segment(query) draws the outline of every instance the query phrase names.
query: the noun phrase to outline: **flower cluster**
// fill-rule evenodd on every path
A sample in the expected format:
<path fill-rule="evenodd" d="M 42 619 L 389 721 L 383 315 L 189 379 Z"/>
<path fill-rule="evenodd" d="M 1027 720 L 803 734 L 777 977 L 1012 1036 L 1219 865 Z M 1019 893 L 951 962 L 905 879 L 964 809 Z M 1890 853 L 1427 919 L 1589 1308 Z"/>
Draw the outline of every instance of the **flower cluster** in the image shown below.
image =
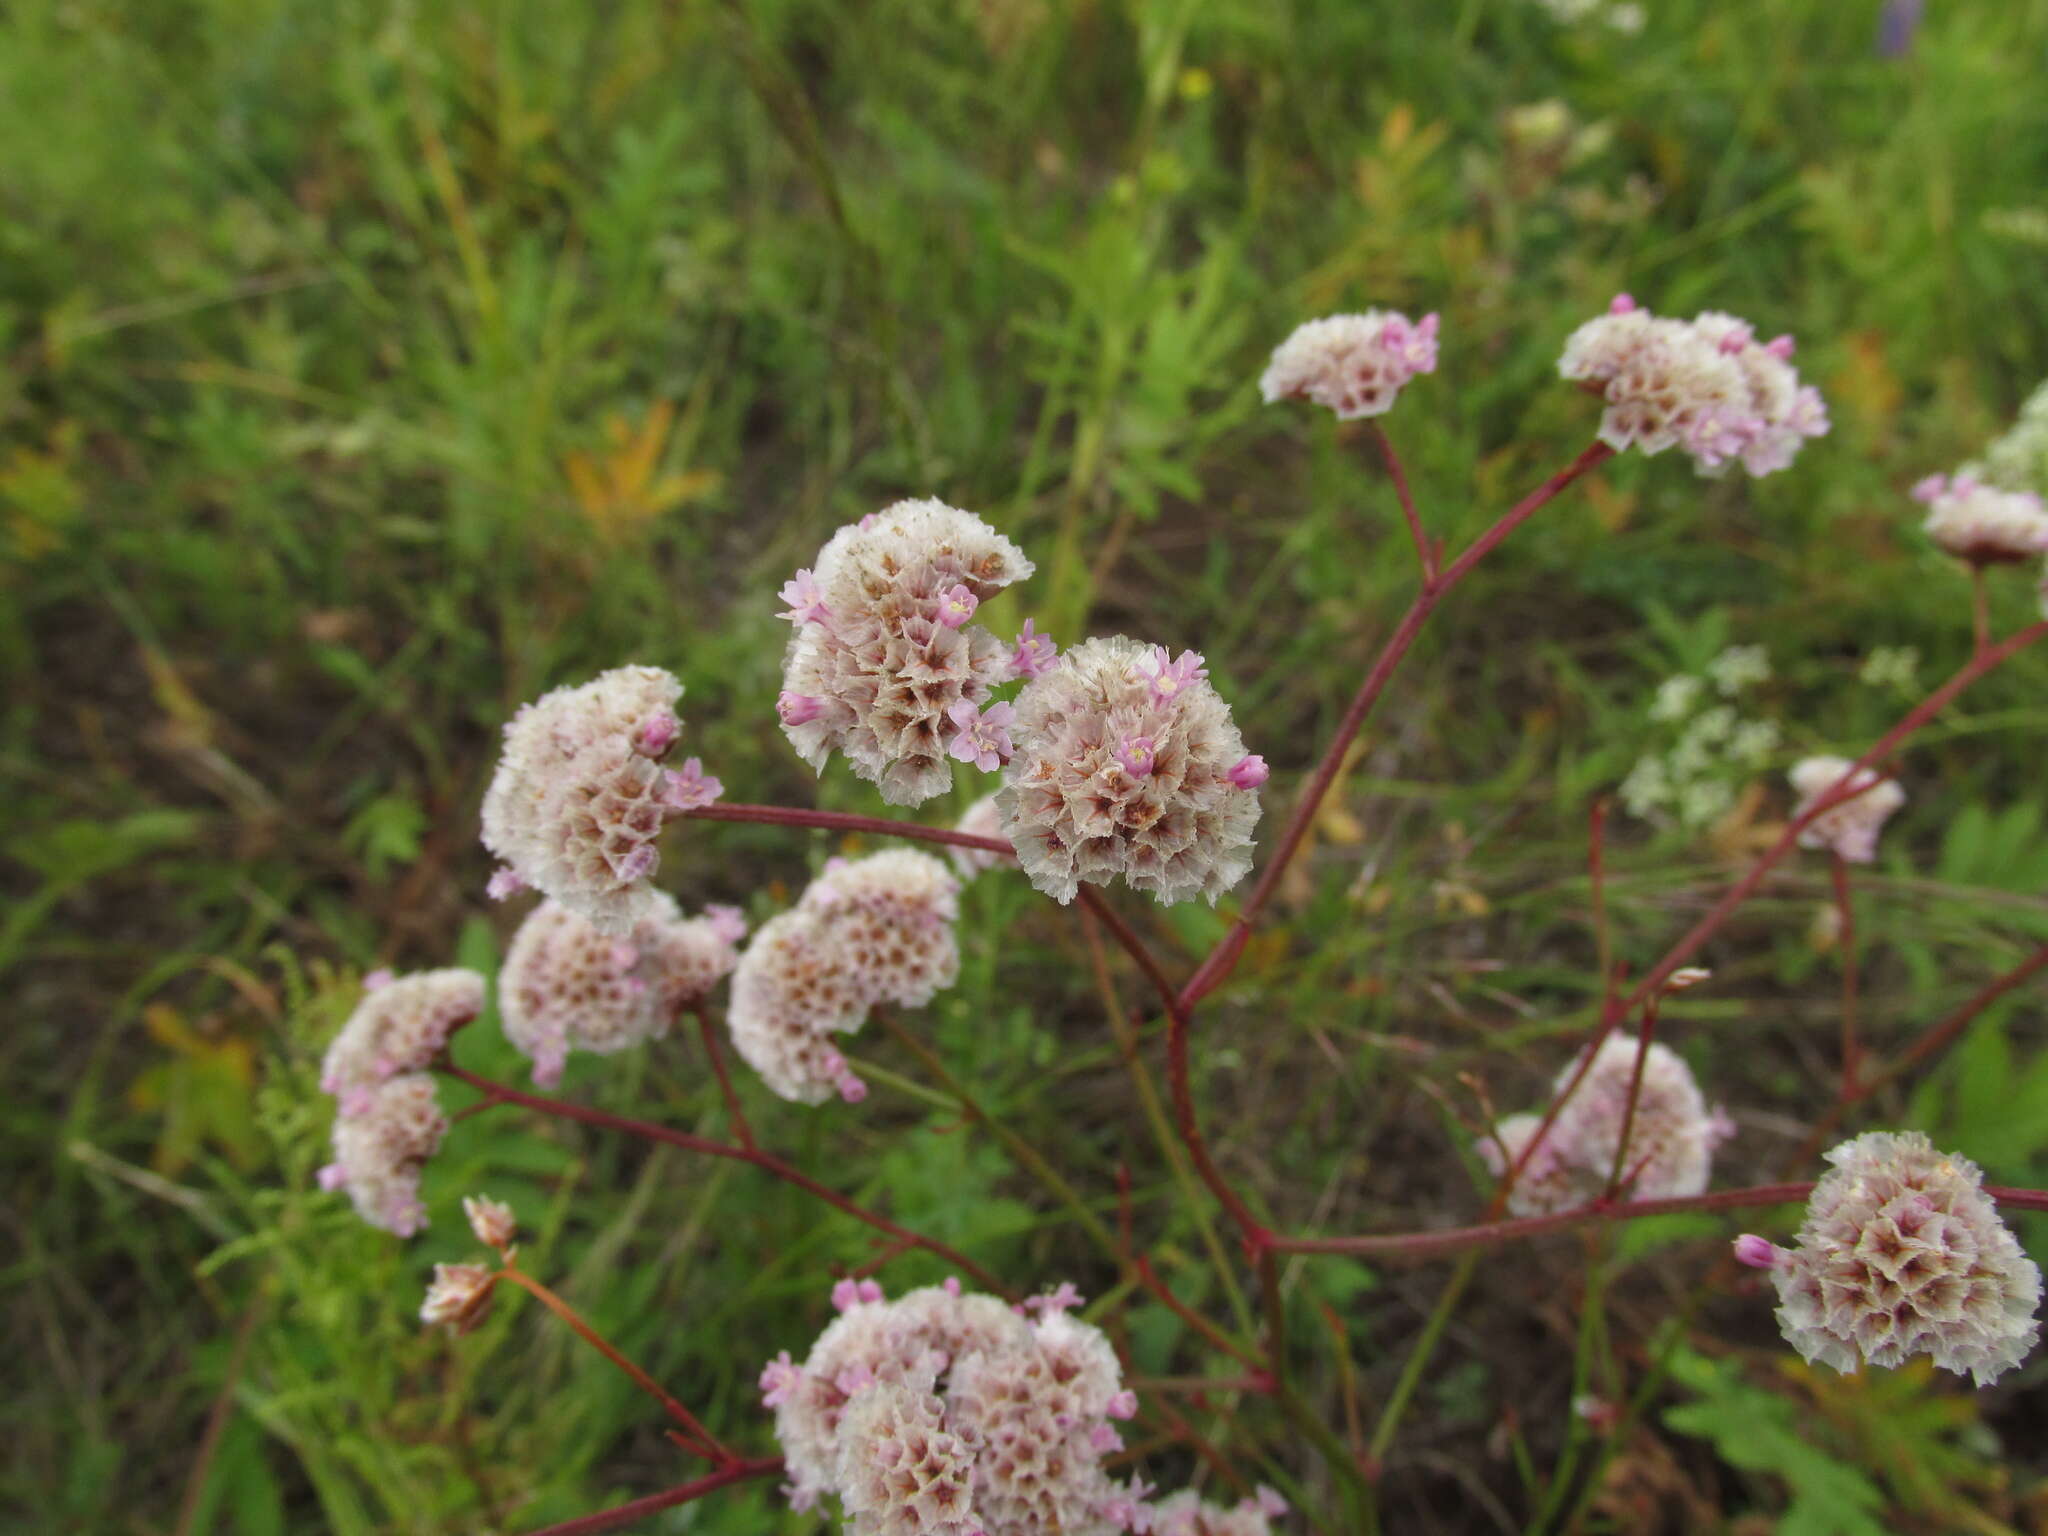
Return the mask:
<path fill-rule="evenodd" d="M 515 936 L 498 979 L 500 1010 L 507 1038 L 534 1063 L 534 1082 L 549 1087 L 559 1082 L 567 1053 L 574 1048 L 608 1055 L 665 1035 L 679 1011 L 704 998 L 734 967 L 746 924 L 736 908 L 712 907 L 701 917 L 685 920 L 672 897 L 654 890 L 641 918 L 626 938 L 609 937 L 574 912 L 551 900 L 533 909 Z"/>
<path fill-rule="evenodd" d="M 2038 1340 L 2041 1276 L 1982 1190 L 1980 1169 L 1962 1157 L 1938 1152 L 1921 1133 L 1870 1132 L 1828 1152 L 1833 1168 L 1813 1189 L 1795 1248 L 1785 1251 L 1751 1235 L 1738 1240 L 1737 1253 L 1745 1262 L 1769 1269 L 1781 1303 L 1776 1315 L 1785 1337 L 1804 1358 L 1854 1372 L 1862 1362 L 1892 1367 L 1921 1352 L 1949 1371 L 1970 1374 L 1981 1387 L 2020 1362 Z"/>
<path fill-rule="evenodd" d="M 715 801 L 723 787 L 693 757 L 678 771 L 659 766 L 680 736 L 681 724 L 673 709 L 682 685 L 665 671 L 640 665 L 609 670 L 587 684 L 556 690 L 520 710 L 505 727 L 503 753 L 482 807 L 483 842 L 504 865 L 492 883 L 492 895 L 504 895 L 526 886 L 537 889 L 608 934 L 623 935 L 659 909 L 650 880 L 658 862 L 656 840 L 666 820 Z"/>
<path fill-rule="evenodd" d="M 779 1096 L 802 1103 L 821 1103 L 834 1092 L 857 1102 L 866 1092 L 829 1037 L 859 1029 L 875 1005 L 921 1006 L 957 978 L 959 957 L 954 931 L 959 883 L 937 858 L 899 848 L 852 861 L 832 860 L 791 910 L 765 922 L 740 959 L 732 983 L 729 1021 L 735 1048 Z"/>
<path fill-rule="evenodd" d="M 1584 1205 L 1603 1194 L 1615 1170 L 1640 1043 L 1612 1036 L 1601 1044 L 1582 1080 L 1524 1164 L 1508 1201 L 1515 1215 L 1540 1215 Z M 1642 1059 L 1641 1084 L 1619 1164 L 1626 1199 L 1653 1199 L 1696 1195 L 1706 1190 L 1714 1148 L 1733 1131 L 1724 1113 L 1709 1109 L 1684 1061 L 1666 1046 L 1653 1042 Z M 1480 1156 L 1497 1178 L 1521 1159 L 1540 1126 L 1541 1116 L 1530 1112 L 1505 1118 L 1477 1145 Z M 1561 1094 L 1579 1070 L 1577 1061 L 1558 1075 L 1555 1090 Z"/>
<path fill-rule="evenodd" d="M 1639 758 L 1619 787 L 1621 802 L 1631 815 L 1662 824 L 1673 822 L 1692 832 L 1711 826 L 1736 805 L 1737 787 L 1767 763 L 1780 747 L 1780 729 L 1770 720 L 1745 718 L 1739 708 L 1744 694 L 1771 678 L 1770 662 L 1760 646 L 1730 646 L 1697 673 L 1679 673 L 1662 681 L 1648 713 L 1653 726 L 1663 729 L 1663 744 Z"/>
<path fill-rule="evenodd" d="M 443 1050 L 452 1032 L 480 1014 L 485 1000 L 485 978 L 464 969 L 443 969 L 394 979 L 380 972 L 366 978 L 364 996 L 328 1049 L 322 1068 L 321 1088 L 336 1098 L 337 1111 L 332 1133 L 333 1162 L 320 1169 L 319 1182 L 325 1189 L 345 1189 L 361 1218 L 400 1236 L 411 1236 L 427 1223 L 418 1192 L 420 1171 L 439 1146 L 449 1124 L 438 1103 L 435 1081 L 426 1069 Z"/>
<path fill-rule="evenodd" d="M 1288 1504 L 1269 1488 L 1261 1484 L 1255 1495 L 1227 1509 L 1204 1501 L 1187 1489 L 1158 1502 L 1150 1511 L 1149 1536 L 1271 1536 L 1271 1520 L 1287 1512 Z"/>
<path fill-rule="evenodd" d="M 949 755 L 989 771 L 1007 754 L 1006 705 L 982 712 L 992 688 L 1043 664 L 1051 643 L 1027 631 L 1012 648 L 970 620 L 981 602 L 1035 569 L 1018 548 L 976 516 L 933 500 L 902 501 L 840 529 L 822 549 L 812 570 L 800 570 L 781 592 L 796 631 L 787 652 L 778 711 L 785 733 L 802 758 L 818 772 L 836 750 L 893 805 L 917 805 L 951 786 Z"/>
<path fill-rule="evenodd" d="M 2048 381 L 2034 390 L 2022 407 L 2012 428 L 1988 446 L 1979 460 L 1965 466 L 1962 472 L 2008 490 L 2048 494 Z"/>
<path fill-rule="evenodd" d="M 1851 797 L 1823 812 L 1799 832 L 1799 844 L 1804 848 L 1828 851 L 1849 863 L 1869 863 L 1875 859 L 1876 840 L 1885 822 L 1906 803 L 1905 791 L 1893 780 L 1881 777 L 1869 768 L 1856 768 L 1851 760 L 1833 756 L 1814 756 L 1801 761 L 1790 771 L 1789 780 L 1799 799 L 1794 815 L 1802 816 L 1855 770 L 1847 785 Z"/>
<path fill-rule="evenodd" d="M 1247 753 L 1227 706 L 1209 683 L 1200 656 L 1185 650 L 1176 661 L 1166 650 L 1119 637 L 1088 640 L 1023 689 L 1017 700 L 1016 750 L 996 799 L 1004 829 L 1034 887 L 1064 903 L 1072 900 L 1081 881 L 1103 884 L 1118 876 L 1166 904 L 1201 894 L 1213 902 L 1247 872 L 1266 764 Z"/>
<path fill-rule="evenodd" d="M 1617 452 L 1633 446 L 1651 455 L 1677 445 L 1707 474 L 1739 461 L 1752 476 L 1788 467 L 1804 439 L 1825 434 L 1829 423 L 1819 391 L 1802 383 L 1789 361 L 1794 345 L 1788 335 L 1760 344 L 1747 321 L 1709 311 L 1687 322 L 1653 315 L 1621 294 L 1606 314 L 1580 327 L 1568 340 L 1558 366 L 1561 375 L 1601 395 L 1607 401 L 1598 436 Z"/>
<path fill-rule="evenodd" d="M 2035 492 L 2004 490 L 1961 472 L 1954 476 L 1931 475 L 1914 486 L 1913 496 L 1930 509 L 1923 527 L 1929 538 L 1943 551 L 1974 566 L 2024 562 L 2048 552 L 2048 508 Z"/>
<path fill-rule="evenodd" d="M 784 1351 L 761 1375 L 765 1404 L 774 1409 L 793 1505 L 807 1510 L 824 1494 L 838 1495 L 854 1536 L 1099 1536 L 1144 1526 L 1143 1488 L 1113 1482 L 1101 1463 L 1123 1443 L 1111 1422 L 1136 1412 L 1135 1396 L 1123 1387 L 1116 1354 L 1100 1330 L 1070 1315 L 1071 1286 L 1015 1310 L 993 1297 L 961 1293 L 956 1281 L 886 1300 L 876 1283 L 846 1281 L 833 1294 L 841 1313 L 824 1331 L 801 1366 Z"/>
<path fill-rule="evenodd" d="M 1276 348 L 1259 384 L 1265 402 L 1303 398 L 1333 411 L 1341 421 L 1378 415 L 1390 409 L 1404 386 L 1415 376 L 1435 371 L 1438 360 L 1438 316 L 1432 312 L 1415 323 L 1400 313 L 1371 309 L 1362 314 L 1338 314 L 1303 323 Z"/>

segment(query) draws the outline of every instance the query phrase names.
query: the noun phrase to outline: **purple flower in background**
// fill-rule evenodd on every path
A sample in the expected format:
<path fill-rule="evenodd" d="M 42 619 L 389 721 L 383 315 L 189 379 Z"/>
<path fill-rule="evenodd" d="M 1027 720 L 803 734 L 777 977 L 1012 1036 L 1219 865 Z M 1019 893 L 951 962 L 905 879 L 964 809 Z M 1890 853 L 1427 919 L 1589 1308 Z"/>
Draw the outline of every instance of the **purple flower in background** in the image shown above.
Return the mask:
<path fill-rule="evenodd" d="M 1901 58 L 1909 55 L 1924 12 L 1924 0 L 1888 0 L 1880 16 L 1876 51 L 1881 58 Z"/>

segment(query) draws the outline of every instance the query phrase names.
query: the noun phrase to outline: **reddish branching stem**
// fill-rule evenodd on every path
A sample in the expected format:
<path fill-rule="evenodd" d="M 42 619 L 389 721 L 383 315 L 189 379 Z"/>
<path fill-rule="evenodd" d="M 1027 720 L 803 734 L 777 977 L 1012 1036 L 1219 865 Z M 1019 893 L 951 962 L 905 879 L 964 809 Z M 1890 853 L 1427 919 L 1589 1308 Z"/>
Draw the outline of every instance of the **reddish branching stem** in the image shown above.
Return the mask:
<path fill-rule="evenodd" d="M 633 1525 L 661 1511 L 684 1505 L 735 1483 L 778 1475 L 785 1467 L 782 1457 L 738 1461 L 691 1482 L 602 1511 L 530 1531 L 526 1536 L 594 1536 Z"/>
<path fill-rule="evenodd" d="M 743 1150 L 754 1154 L 758 1149 L 729 1072 L 715 1024 L 707 1010 L 699 1005 L 693 1010 L 698 1022 L 701 1040 L 720 1087 L 733 1133 Z"/>
<path fill-rule="evenodd" d="M 1439 550 L 1427 534 L 1419 517 L 1403 465 L 1383 425 L 1377 420 L 1371 420 L 1369 427 L 1397 496 L 1409 534 L 1417 553 L 1425 591 L 1434 586 L 1439 578 Z"/>
<path fill-rule="evenodd" d="M 1550 1234 L 1598 1221 L 1619 1221 L 1686 1212 L 1708 1212 L 1803 1202 L 1814 1187 L 1810 1181 L 1717 1191 L 1697 1196 L 1635 1201 L 1602 1201 L 1556 1213 L 1433 1231 L 1329 1238 L 1275 1236 L 1272 1247 L 1278 1252 L 1418 1259 Z M 1985 1193 L 2002 1205 L 2017 1209 L 2048 1210 L 2048 1191 L 1986 1185 Z"/>
<path fill-rule="evenodd" d="M 1238 1345 L 1213 1324 L 1176 1296 L 1157 1274 L 1148 1256 L 1139 1254 L 1135 1261 L 1136 1274 L 1144 1288 L 1212 1346 L 1256 1371 L 1263 1369 L 1262 1362 Z"/>
<path fill-rule="evenodd" d="M 805 827 L 846 833 L 896 837 L 988 851 L 1008 855 L 1015 851 L 1007 841 L 905 821 L 814 809 L 722 802 L 690 810 L 684 814 L 695 819 Z"/>
<path fill-rule="evenodd" d="M 489 1099 L 700 1153 L 747 1163 L 882 1232 L 931 1253 L 960 1269 L 986 1290 L 1013 1300 L 1011 1292 L 991 1272 L 949 1245 L 916 1232 L 866 1208 L 765 1151 L 725 1143 L 567 1101 L 529 1093 L 475 1074 L 451 1063 L 443 1063 L 439 1070 L 482 1091 Z"/>

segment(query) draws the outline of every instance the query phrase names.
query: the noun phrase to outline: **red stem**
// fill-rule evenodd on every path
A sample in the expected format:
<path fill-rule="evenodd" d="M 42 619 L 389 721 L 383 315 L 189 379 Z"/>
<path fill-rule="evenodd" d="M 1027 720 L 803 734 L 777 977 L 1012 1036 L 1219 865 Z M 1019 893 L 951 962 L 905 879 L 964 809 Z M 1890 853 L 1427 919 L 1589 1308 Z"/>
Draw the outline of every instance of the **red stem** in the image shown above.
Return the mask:
<path fill-rule="evenodd" d="M 1837 852 L 1830 855 L 1832 889 L 1840 926 L 1838 938 L 1842 956 L 1841 1055 L 1839 1101 L 1847 1103 L 1857 1100 L 1860 1054 L 1857 1025 L 1858 965 L 1853 905 L 1847 862 Z"/>
<path fill-rule="evenodd" d="M 530 1531 L 526 1536 L 593 1536 L 629 1525 L 658 1512 L 685 1504 L 737 1482 L 775 1475 L 784 1469 L 782 1457 L 740 1461 L 692 1482 L 606 1510 Z"/>
<path fill-rule="evenodd" d="M 1435 579 L 1426 581 L 1381 651 L 1352 700 L 1232 928 L 1183 987 L 1179 1000 L 1188 1009 L 1222 982 L 1234 966 L 1246 938 L 1297 851 L 1340 768 L 1345 752 L 1438 603 L 1472 568 L 1540 509 L 1576 480 L 1614 455 L 1612 449 L 1597 441 L 1502 516 Z"/>
<path fill-rule="evenodd" d="M 1434 1231 L 1327 1238 L 1275 1236 L 1272 1246 L 1277 1252 L 1419 1258 L 1562 1231 L 1593 1221 L 1633 1220 L 1643 1217 L 1689 1212 L 1704 1212 L 1803 1202 L 1814 1188 L 1810 1181 L 1718 1191 L 1697 1196 L 1627 1202 L 1600 1202 L 1557 1213 Z M 1985 1185 L 1984 1193 L 2000 1204 L 2017 1209 L 2048 1210 L 2048 1191 Z"/>
<path fill-rule="evenodd" d="M 1418 555 L 1425 589 L 1434 585 L 1438 575 L 1438 552 L 1429 539 L 1420 520 L 1401 461 L 1380 421 L 1374 420 L 1370 422 L 1371 434 L 1378 448 L 1398 498 L 1408 530 Z"/>
<path fill-rule="evenodd" d="M 813 809 L 752 804 L 715 803 L 683 813 L 693 819 L 795 826 L 905 838 L 1014 855 L 1014 846 L 1007 841 L 899 820 Z"/>
<path fill-rule="evenodd" d="M 1629 1171 L 1631 1182 L 1640 1172 L 1640 1164 L 1634 1171 L 1625 1168 L 1634 1121 L 1636 1117 L 1649 1049 L 1652 1043 L 1659 1011 L 1653 999 L 1645 1008 L 1639 1033 L 1638 1050 L 1632 1068 L 1629 1088 L 1605 1196 L 1608 1201 L 1614 1200 L 1622 1186 L 1624 1172 Z"/>
<path fill-rule="evenodd" d="M 1145 1289 L 1158 1299 L 1215 1348 L 1254 1370 L 1262 1369 L 1261 1361 L 1241 1348 L 1206 1319 L 1178 1298 L 1160 1278 L 1152 1266 L 1149 1256 L 1139 1255 L 1135 1260 L 1137 1274 Z"/>
<path fill-rule="evenodd" d="M 962 1270 L 988 1291 L 1010 1298 L 1010 1291 L 990 1272 L 950 1246 L 899 1225 L 827 1187 L 769 1153 L 720 1142 L 559 1099 L 529 1093 L 478 1075 L 451 1063 L 444 1063 L 439 1070 L 476 1088 L 493 1099 L 704 1154 L 744 1162 L 806 1192 L 870 1226 L 931 1253 Z"/>
<path fill-rule="evenodd" d="M 755 1153 L 758 1149 L 727 1068 L 722 1048 L 718 1040 L 716 1027 L 707 1010 L 700 1006 L 694 1009 L 699 1025 L 701 1039 L 721 1089 L 733 1133 L 746 1153 Z"/>

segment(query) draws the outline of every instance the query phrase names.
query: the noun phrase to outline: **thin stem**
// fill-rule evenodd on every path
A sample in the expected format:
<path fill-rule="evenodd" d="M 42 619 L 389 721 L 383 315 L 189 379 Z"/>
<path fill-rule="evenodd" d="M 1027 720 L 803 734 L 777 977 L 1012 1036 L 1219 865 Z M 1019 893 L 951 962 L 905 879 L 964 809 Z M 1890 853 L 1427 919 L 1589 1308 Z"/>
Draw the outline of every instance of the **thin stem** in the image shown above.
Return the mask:
<path fill-rule="evenodd" d="M 997 1119 L 950 1073 L 939 1056 L 893 1015 L 878 1011 L 876 1016 L 893 1039 L 920 1062 L 969 1118 L 985 1126 L 1002 1144 L 1013 1159 L 1065 1206 L 1093 1240 L 1114 1262 L 1121 1263 L 1121 1254 L 1113 1235 L 1072 1186 L 1030 1143 Z"/>
<path fill-rule="evenodd" d="M 1139 1048 L 1138 1029 L 1123 1009 L 1111 976 L 1098 922 L 1090 909 L 1083 907 L 1082 926 L 1094 977 L 1120 1053 L 1124 1058 L 1147 1123 L 1184 1199 L 1184 1208 L 1194 1222 L 1240 1329 L 1249 1332 L 1253 1326 L 1249 1306 L 1180 1146 Z"/>
<path fill-rule="evenodd" d="M 1842 960 L 1841 1043 L 1841 1076 L 1838 1100 L 1844 1104 L 1858 1099 L 1859 1043 L 1857 1027 L 1858 965 L 1854 913 L 1848 865 L 1839 853 L 1831 853 L 1830 860 L 1833 897 L 1839 920 L 1839 942 Z"/>
<path fill-rule="evenodd" d="M 1138 1255 L 1134 1266 L 1144 1288 L 1210 1344 L 1248 1367 L 1262 1369 L 1262 1363 L 1255 1354 L 1233 1340 L 1216 1326 L 1178 1298 L 1156 1273 L 1148 1256 Z"/>
<path fill-rule="evenodd" d="M 1346 710 L 1235 923 L 1182 989 L 1181 1004 L 1188 1009 L 1225 979 L 1242 950 L 1246 937 L 1293 859 L 1340 768 L 1345 752 L 1438 603 L 1470 570 L 1534 514 L 1576 480 L 1614 455 L 1612 449 L 1597 441 L 1510 510 L 1419 592 L 1377 657 Z"/>
<path fill-rule="evenodd" d="M 1014 846 L 1002 840 L 905 821 L 806 808 L 719 802 L 682 813 L 692 819 L 781 825 L 904 838 L 1014 855 Z"/>
<path fill-rule="evenodd" d="M 1972 562 L 1970 566 L 1972 585 L 1972 609 L 1974 652 L 1980 654 L 1989 646 L 1991 635 L 1985 569 L 1981 563 Z"/>
<path fill-rule="evenodd" d="M 594 1536 L 631 1525 L 661 1511 L 683 1505 L 734 1483 L 776 1475 L 785 1468 L 782 1457 L 738 1461 L 695 1481 L 601 1511 L 531 1531 L 526 1536 Z"/>
<path fill-rule="evenodd" d="M 507 1280 L 529 1292 L 588 1344 L 629 1377 L 644 1392 L 655 1399 L 684 1432 L 686 1447 L 724 1466 L 733 1465 L 738 1459 L 682 1404 L 585 1321 L 571 1305 L 544 1284 L 508 1261 L 493 1278 Z"/>
<path fill-rule="evenodd" d="M 729 1073 L 715 1025 L 707 1009 L 699 1006 L 694 1009 L 706 1054 L 713 1068 L 725 1102 L 732 1131 L 745 1151 L 751 1153 L 757 1151 L 757 1146 Z"/>
<path fill-rule="evenodd" d="M 1433 586 L 1438 578 L 1439 554 L 1427 535 L 1419 518 L 1402 463 L 1389 437 L 1378 419 L 1369 422 L 1370 432 L 1379 451 L 1395 490 L 1412 541 L 1417 552 L 1425 591 Z"/>
<path fill-rule="evenodd" d="M 1277 1388 L 1284 1391 L 1288 1387 L 1287 1346 L 1287 1330 L 1284 1292 L 1280 1282 L 1277 1257 L 1269 1246 L 1259 1252 L 1258 1267 L 1268 1340 L 1266 1350 L 1269 1368 Z"/>
<path fill-rule="evenodd" d="M 566 1101 L 528 1093 L 471 1072 L 451 1063 L 443 1063 L 439 1070 L 482 1091 L 495 1100 L 708 1155 L 744 1162 L 800 1189 L 868 1225 L 937 1256 L 966 1273 L 986 1290 L 1012 1300 L 1010 1291 L 989 1271 L 947 1244 L 915 1232 L 858 1204 L 768 1153 L 716 1141 Z"/>
<path fill-rule="evenodd" d="M 1657 999 L 1652 999 L 1644 1008 L 1639 1034 L 1638 1048 L 1632 1068 L 1628 1092 L 1605 1195 L 1608 1201 L 1616 1199 L 1622 1186 L 1634 1121 L 1636 1117 L 1649 1050 L 1652 1043 L 1659 1012 Z"/>
<path fill-rule="evenodd" d="M 1419 1384 L 1452 1313 L 1475 1272 L 1479 1254 L 1476 1250 L 1465 1254 L 1445 1284 L 1414 1345 L 1393 1388 L 1383 1406 L 1367 1451 L 1368 1463 L 1377 1471 L 1396 1433 L 1408 1403 Z"/>
<path fill-rule="evenodd" d="M 1612 937 L 1607 900 L 1604 842 L 1609 802 L 1604 796 L 1593 801 L 1588 817 L 1588 867 L 1597 963 L 1601 988 L 1603 1017 L 1615 997 L 1615 973 L 1613 968 Z"/>
<path fill-rule="evenodd" d="M 1810 1181 L 1716 1191 L 1697 1196 L 1612 1203 L 1601 1201 L 1558 1213 L 1452 1228 L 1405 1233 L 1326 1238 L 1274 1236 L 1271 1245 L 1276 1252 L 1422 1258 L 1554 1233 L 1597 1221 L 1623 1221 L 1684 1212 L 1706 1212 L 1803 1202 L 1814 1188 Z M 1998 1203 L 2019 1209 L 2048 1210 L 2048 1191 L 1985 1185 L 1984 1193 Z"/>

